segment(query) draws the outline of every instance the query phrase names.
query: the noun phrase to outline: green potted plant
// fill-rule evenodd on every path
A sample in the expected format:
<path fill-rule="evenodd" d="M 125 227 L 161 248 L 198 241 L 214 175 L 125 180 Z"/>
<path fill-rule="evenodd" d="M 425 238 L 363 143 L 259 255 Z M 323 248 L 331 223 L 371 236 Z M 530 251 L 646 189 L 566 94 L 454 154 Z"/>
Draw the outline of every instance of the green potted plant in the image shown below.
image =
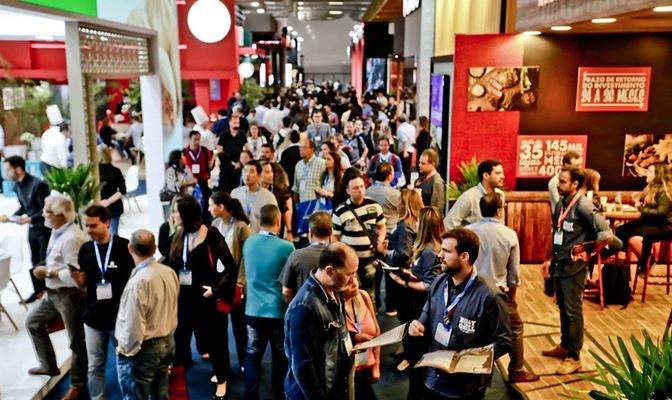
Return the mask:
<path fill-rule="evenodd" d="M 612 352 L 610 356 L 614 362 L 610 362 L 593 351 L 589 351 L 597 362 L 597 376 L 583 376 L 582 378 L 602 387 L 604 389 L 591 391 L 587 394 L 592 398 L 598 400 L 660 400 L 669 399 L 672 392 L 672 337 L 666 333 L 659 341 L 655 341 L 648 333 L 644 331 L 642 340 L 638 339 L 633 335 L 629 338 L 634 354 L 627 348 L 624 340 L 620 336 L 616 340 L 616 345 L 610 337 L 610 344 Z"/>
<path fill-rule="evenodd" d="M 468 162 L 462 162 L 458 165 L 458 169 L 462 177 L 455 181 L 450 182 L 447 187 L 447 201 L 455 201 L 463 193 L 467 190 L 479 184 L 480 182 L 478 178 L 478 162 L 475 157 Z"/>
<path fill-rule="evenodd" d="M 78 216 L 82 209 L 99 196 L 102 185 L 95 180 L 92 174 L 92 166 L 87 164 L 82 164 L 72 168 L 52 169 L 45 178 L 45 180 L 51 189 L 67 195 L 72 199 Z"/>

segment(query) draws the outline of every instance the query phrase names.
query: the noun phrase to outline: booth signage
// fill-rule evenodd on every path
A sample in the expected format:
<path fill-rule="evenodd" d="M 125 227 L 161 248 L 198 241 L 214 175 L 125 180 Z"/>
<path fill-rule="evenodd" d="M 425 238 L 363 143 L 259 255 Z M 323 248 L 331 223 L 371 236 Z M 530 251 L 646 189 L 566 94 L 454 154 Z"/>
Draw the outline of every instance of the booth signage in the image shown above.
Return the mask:
<path fill-rule="evenodd" d="M 559 172 L 562 167 L 562 157 L 568 151 L 574 151 L 582 156 L 584 166 L 585 162 L 587 143 L 587 135 L 518 135 L 518 147 L 516 169 L 516 178 L 550 178 Z"/>
<path fill-rule="evenodd" d="M 651 67 L 579 67 L 576 98 L 576 106 L 575 110 L 580 112 L 584 111 L 637 112 L 643 112 L 648 110 L 651 76 Z"/>

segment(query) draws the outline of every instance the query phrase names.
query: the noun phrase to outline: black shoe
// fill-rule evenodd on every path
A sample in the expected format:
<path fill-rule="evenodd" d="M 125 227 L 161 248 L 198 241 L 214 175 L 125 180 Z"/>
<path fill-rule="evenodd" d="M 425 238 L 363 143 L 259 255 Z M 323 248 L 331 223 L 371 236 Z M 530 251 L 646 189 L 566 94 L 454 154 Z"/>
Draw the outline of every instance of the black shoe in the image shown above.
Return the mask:
<path fill-rule="evenodd" d="M 39 299 L 41 296 L 41 294 L 35 293 L 34 293 L 26 299 L 19 303 L 23 305 L 32 303 Z"/>

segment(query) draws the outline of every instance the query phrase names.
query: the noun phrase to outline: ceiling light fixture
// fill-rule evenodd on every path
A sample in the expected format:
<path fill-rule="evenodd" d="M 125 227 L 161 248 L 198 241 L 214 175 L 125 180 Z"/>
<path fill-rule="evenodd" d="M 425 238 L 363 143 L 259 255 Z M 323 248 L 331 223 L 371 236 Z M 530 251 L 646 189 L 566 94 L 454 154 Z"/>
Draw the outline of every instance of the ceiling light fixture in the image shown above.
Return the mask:
<path fill-rule="evenodd" d="M 563 25 L 561 26 L 552 26 L 550 29 L 553 31 L 569 31 L 573 28 L 570 26 Z"/>
<path fill-rule="evenodd" d="M 329 10 L 329 14 L 332 15 L 342 15 L 343 13 L 343 11 L 339 10 Z"/>
<path fill-rule="evenodd" d="M 331 5 L 343 5 L 343 2 L 341 1 L 329 1 L 328 4 Z"/>
<path fill-rule="evenodd" d="M 672 12 L 672 5 L 668 5 L 666 6 L 658 6 L 653 8 L 653 11 L 656 12 Z"/>
<path fill-rule="evenodd" d="M 191 7 L 188 12 L 187 24 L 192 34 L 199 40 L 206 43 L 215 43 L 221 41 L 229 32 L 231 25 L 231 16 L 226 6 L 220 0 L 197 0 Z"/>
<path fill-rule="evenodd" d="M 263 8 L 259 8 L 255 11 L 259 14 L 261 14 L 265 13 L 265 10 Z"/>
<path fill-rule="evenodd" d="M 592 23 L 597 24 L 605 24 L 612 23 L 616 21 L 616 18 L 608 17 L 606 18 L 595 18 L 591 20 Z"/>
<path fill-rule="evenodd" d="M 291 26 L 287 26 L 287 31 L 290 32 L 294 30 L 295 29 Z"/>
<path fill-rule="evenodd" d="M 299 1 L 297 4 L 300 6 L 304 5 L 304 2 L 303 1 Z"/>
<path fill-rule="evenodd" d="M 542 33 L 539 31 L 525 31 L 521 33 L 524 35 L 531 36 L 541 35 L 540 34 Z"/>
<path fill-rule="evenodd" d="M 260 3 L 256 1 L 254 1 L 250 3 L 251 7 L 255 8 L 259 7 L 259 5 Z"/>

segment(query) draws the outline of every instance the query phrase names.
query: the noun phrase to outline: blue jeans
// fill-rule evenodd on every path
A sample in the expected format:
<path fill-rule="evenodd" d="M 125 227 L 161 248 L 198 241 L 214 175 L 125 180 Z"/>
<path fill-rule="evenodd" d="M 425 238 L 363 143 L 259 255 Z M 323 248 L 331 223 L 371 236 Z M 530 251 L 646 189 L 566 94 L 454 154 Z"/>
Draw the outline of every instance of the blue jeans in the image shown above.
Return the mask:
<path fill-rule="evenodd" d="M 103 331 L 96 329 L 84 324 L 85 335 L 88 359 L 88 387 L 90 396 L 92 400 L 105 400 L 105 374 L 106 364 L 109 342 L 111 340 L 116 348 L 117 341 L 114 335 L 114 331 Z"/>
<path fill-rule="evenodd" d="M 123 400 L 147 400 L 151 398 L 157 400 L 169 400 L 169 369 L 175 349 L 172 334 L 164 337 L 152 339 L 143 342 L 141 350 L 135 356 L 129 357 L 118 354 L 117 365 L 118 377 Z"/>
<path fill-rule="evenodd" d="M 118 235 L 118 231 L 120 222 L 120 217 L 113 217 L 110 221 L 110 233 L 113 235 Z"/>
<path fill-rule="evenodd" d="M 247 345 L 244 371 L 245 391 L 245 399 L 252 400 L 259 400 L 259 385 L 261 373 L 261 362 L 268 343 L 270 342 L 272 354 L 272 381 L 273 395 L 275 400 L 284 400 L 284 379 L 287 372 L 288 363 L 284 351 L 284 320 L 281 318 L 268 318 L 254 317 L 246 315 L 247 327 Z"/>

